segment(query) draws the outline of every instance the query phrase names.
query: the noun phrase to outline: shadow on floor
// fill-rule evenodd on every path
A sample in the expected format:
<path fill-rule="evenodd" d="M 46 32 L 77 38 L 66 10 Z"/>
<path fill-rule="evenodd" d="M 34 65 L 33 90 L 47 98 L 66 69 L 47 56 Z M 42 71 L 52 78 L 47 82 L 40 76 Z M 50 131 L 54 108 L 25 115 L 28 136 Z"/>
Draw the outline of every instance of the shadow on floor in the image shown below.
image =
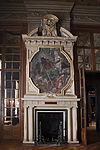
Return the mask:
<path fill-rule="evenodd" d="M 87 144 L 93 144 L 99 142 L 100 142 L 100 132 L 97 132 L 96 130 L 96 126 L 89 126 L 91 127 L 87 127 Z"/>

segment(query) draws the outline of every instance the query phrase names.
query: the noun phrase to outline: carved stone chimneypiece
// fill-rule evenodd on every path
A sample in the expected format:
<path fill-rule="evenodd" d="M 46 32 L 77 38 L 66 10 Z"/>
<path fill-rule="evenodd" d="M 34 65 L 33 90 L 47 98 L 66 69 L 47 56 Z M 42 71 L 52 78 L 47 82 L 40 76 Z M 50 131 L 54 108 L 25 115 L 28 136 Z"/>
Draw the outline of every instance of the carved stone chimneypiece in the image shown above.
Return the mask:
<path fill-rule="evenodd" d="M 62 123 L 60 122 L 59 126 L 63 125 L 62 130 L 63 130 L 62 135 L 65 142 L 66 143 L 76 143 L 78 142 L 77 137 L 77 101 L 80 101 L 79 100 L 75 94 L 74 85 L 74 79 L 73 56 L 73 47 L 75 40 L 76 42 L 77 37 L 72 35 L 70 32 L 65 29 L 61 27 L 60 30 L 60 36 L 57 35 L 58 32 L 56 28 L 56 23 L 58 22 L 58 18 L 51 14 L 47 14 L 49 15 L 44 16 L 42 20 L 41 29 L 37 28 L 33 30 L 27 35 L 26 34 L 22 35 L 27 51 L 26 77 L 26 93 L 22 99 L 24 102 L 24 138 L 23 142 L 26 143 L 34 143 L 40 141 L 41 143 L 41 133 L 39 129 L 42 123 L 38 124 L 38 114 L 41 112 L 59 112 L 63 113 L 63 119 Z"/>

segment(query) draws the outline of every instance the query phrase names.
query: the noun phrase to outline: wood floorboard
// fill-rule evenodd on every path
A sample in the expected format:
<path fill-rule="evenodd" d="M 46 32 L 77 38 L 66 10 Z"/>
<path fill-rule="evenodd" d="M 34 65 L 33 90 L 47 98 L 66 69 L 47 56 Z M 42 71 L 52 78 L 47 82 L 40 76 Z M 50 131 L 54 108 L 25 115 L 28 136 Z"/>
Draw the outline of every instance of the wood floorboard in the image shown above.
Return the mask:
<path fill-rule="evenodd" d="M 0 150 L 100 150 L 100 132 L 97 132 L 95 127 L 89 127 L 91 128 L 87 128 L 87 136 L 88 144 L 89 145 L 85 146 L 81 144 L 67 144 L 62 146 L 42 145 L 44 146 L 36 145 L 38 146 L 34 145 L 30 145 L 24 144 L 20 141 L 16 140 L 5 140 L 1 139 L 0 142 Z"/>
<path fill-rule="evenodd" d="M 20 141 L 10 140 L 1 140 L 0 143 L 0 150 L 100 150 L 100 142 L 94 144 L 86 145 L 88 146 L 80 145 L 81 144 L 75 145 L 76 144 L 72 145 L 68 144 L 63 146 L 49 146 L 51 145 L 47 146 L 41 146 L 27 145 L 22 144 Z"/>

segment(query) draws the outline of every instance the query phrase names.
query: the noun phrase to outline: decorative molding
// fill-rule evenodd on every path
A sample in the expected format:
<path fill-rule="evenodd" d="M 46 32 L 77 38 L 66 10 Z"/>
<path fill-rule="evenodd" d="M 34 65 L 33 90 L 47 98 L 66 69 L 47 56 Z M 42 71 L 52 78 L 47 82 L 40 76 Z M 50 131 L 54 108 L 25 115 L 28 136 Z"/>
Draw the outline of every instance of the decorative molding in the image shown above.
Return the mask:
<path fill-rule="evenodd" d="M 52 45 L 52 42 L 54 42 L 53 46 L 54 44 L 55 46 L 56 41 L 60 42 L 60 46 L 61 45 L 64 45 L 64 41 L 69 47 L 72 46 L 71 41 L 72 43 L 76 41 L 77 37 L 78 36 L 73 36 L 72 38 L 68 37 L 57 37 L 59 36 L 55 37 L 51 37 L 53 38 L 49 37 L 35 36 L 34 37 L 34 41 L 33 39 L 32 41 L 33 37 L 29 36 L 25 34 L 21 36 L 23 37 L 23 39 L 25 42 L 25 44 L 30 45 L 34 44 L 32 45 L 36 44 L 39 45 L 41 40 L 43 42 L 44 41 L 48 41 L 48 43 L 47 44 L 43 44 L 45 45 L 50 44 L 48 45 Z M 61 43 L 62 41 L 62 44 Z"/>
<path fill-rule="evenodd" d="M 47 96 L 37 96 L 33 95 L 35 96 L 31 95 L 27 95 L 23 98 L 21 99 L 24 100 L 24 106 L 26 107 L 30 106 L 33 107 L 37 107 L 35 106 L 39 107 L 37 106 L 44 107 L 42 106 L 46 107 L 50 106 L 48 107 L 52 106 L 63 107 L 69 108 L 76 107 L 77 109 L 77 101 L 79 101 L 81 100 L 76 98 L 78 97 L 74 95 L 61 96 L 57 97 L 59 96 L 52 97 L 54 98 L 50 98 Z M 57 104 L 45 104 L 45 101 L 52 102 L 57 102 Z"/>

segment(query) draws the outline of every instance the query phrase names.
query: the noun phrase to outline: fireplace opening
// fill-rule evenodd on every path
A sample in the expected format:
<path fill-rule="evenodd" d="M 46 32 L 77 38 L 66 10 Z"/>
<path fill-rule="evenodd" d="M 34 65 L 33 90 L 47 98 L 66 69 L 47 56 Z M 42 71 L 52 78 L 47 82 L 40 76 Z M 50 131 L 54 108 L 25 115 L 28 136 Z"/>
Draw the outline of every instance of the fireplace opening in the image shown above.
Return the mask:
<path fill-rule="evenodd" d="M 54 143 L 58 144 L 61 143 L 65 143 L 66 139 L 66 133 L 67 135 L 66 126 L 66 111 L 42 111 L 38 110 L 40 111 L 36 111 L 36 143 L 39 144 L 47 144 L 45 143 L 50 144 Z"/>

